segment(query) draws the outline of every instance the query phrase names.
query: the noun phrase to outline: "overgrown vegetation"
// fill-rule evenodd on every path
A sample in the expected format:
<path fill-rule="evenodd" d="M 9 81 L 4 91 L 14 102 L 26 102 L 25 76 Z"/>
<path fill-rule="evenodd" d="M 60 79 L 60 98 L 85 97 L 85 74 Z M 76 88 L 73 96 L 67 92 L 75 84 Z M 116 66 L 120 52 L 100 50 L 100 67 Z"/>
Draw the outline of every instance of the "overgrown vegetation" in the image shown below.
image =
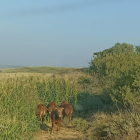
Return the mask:
<path fill-rule="evenodd" d="M 47 105 L 47 103 L 51 101 L 55 101 L 58 106 L 64 100 L 68 100 L 73 106 L 76 104 L 77 98 L 77 93 L 76 84 L 72 81 L 68 80 L 66 76 L 65 78 L 60 76 L 56 77 L 49 77 L 46 75 L 36 75 L 36 74 L 15 76 L 15 77 L 11 75 L 1 74 L 2 79 L 1 77 L 0 88 L 0 112 L 1 110 L 0 119 L 0 139 L 5 140 L 18 140 L 26 138 L 27 139 L 31 139 L 32 137 L 32 132 L 34 132 L 40 129 L 40 121 L 38 121 L 36 114 L 36 108 L 39 103 L 43 103 Z"/>
<path fill-rule="evenodd" d="M 66 100 L 74 106 L 76 104 L 77 100 L 77 95 L 78 91 L 77 88 L 76 83 L 77 82 L 73 81 L 70 82 L 67 77 L 55 77 L 51 78 L 46 84 L 45 81 L 40 83 L 37 83 L 37 94 L 42 101 L 47 104 L 52 101 L 55 101 L 56 104 L 59 105 L 63 102 L 62 101 Z"/>
<path fill-rule="evenodd" d="M 36 105 L 43 102 L 46 106 L 51 101 L 55 101 L 58 106 L 64 100 L 66 100 L 73 105 L 74 111 L 72 121 L 73 127 L 75 130 L 82 131 L 86 135 L 89 140 L 126 140 L 140 140 L 140 117 L 139 119 L 140 111 L 139 112 L 140 101 L 140 46 L 133 47 L 135 46 L 124 43 L 117 43 L 113 47 L 100 52 L 93 53 L 93 60 L 91 60 L 90 66 L 82 72 L 80 69 L 67 71 L 68 70 L 58 71 L 59 74 L 55 74 L 57 70 L 51 74 L 38 74 L 37 72 L 30 74 L 11 74 L 1 73 L 0 82 L 0 112 L 1 110 L 0 119 L 0 139 L 11 140 L 27 138 L 25 139 L 31 139 L 32 137 L 31 133 L 40 129 L 39 125 L 40 123 L 36 117 Z M 68 121 L 67 118 L 64 123 Z"/>
<path fill-rule="evenodd" d="M 93 55 L 93 59 L 90 64 L 89 71 L 90 75 L 97 78 L 97 86 L 101 88 L 100 92 L 100 96 L 105 95 L 110 95 L 105 98 L 108 107 L 108 111 L 102 110 L 102 113 L 97 113 L 92 117 L 95 118 L 91 121 L 94 123 L 90 125 L 88 132 L 88 138 L 98 140 L 102 139 L 111 140 L 125 139 L 129 140 L 136 139 L 140 139 L 139 135 L 140 133 L 140 122 L 139 118 L 140 112 L 138 109 L 140 96 L 140 90 L 139 86 L 140 80 L 140 59 L 139 50 L 140 46 L 135 47 L 131 45 L 124 43 L 117 43 L 113 47 L 102 52 L 94 53 Z M 110 107 L 112 107 L 115 111 L 114 113 Z M 112 101 L 110 103 L 110 96 Z"/>
<path fill-rule="evenodd" d="M 36 104 L 38 104 L 40 102 L 38 98 L 35 94 L 35 90 L 34 82 L 31 77 L 25 78 L 24 76 L 20 78 L 17 78 L 19 77 L 4 79 L 0 84 L 0 113 L 0 139 L 5 140 L 19 140 L 23 138 L 23 137 L 27 135 L 30 136 L 27 138 L 31 138 L 31 136 L 29 133 L 29 132 L 33 132 L 39 129 L 39 123 L 37 119 L 36 118 Z"/>

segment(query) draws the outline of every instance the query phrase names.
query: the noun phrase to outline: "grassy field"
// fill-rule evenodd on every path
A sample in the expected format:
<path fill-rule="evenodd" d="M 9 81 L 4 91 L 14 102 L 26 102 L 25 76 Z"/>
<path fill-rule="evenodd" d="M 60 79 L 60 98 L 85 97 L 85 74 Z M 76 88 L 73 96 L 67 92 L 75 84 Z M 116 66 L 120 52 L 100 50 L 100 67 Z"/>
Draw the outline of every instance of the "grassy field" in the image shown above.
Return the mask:
<path fill-rule="evenodd" d="M 3 69 L 1 73 L 0 74 L 0 112 L 1 110 L 0 119 L 0 139 L 7 140 L 18 140 L 26 138 L 27 139 L 33 139 L 34 132 L 38 131 L 40 128 L 40 122 L 36 117 L 36 107 L 39 103 L 43 103 L 47 105 L 49 101 L 54 101 L 59 105 L 64 100 L 66 100 L 70 102 L 73 106 L 76 104 L 77 96 L 77 92 L 78 92 L 76 84 L 76 78 L 77 78 L 82 74 L 77 75 L 77 69 L 75 68 L 46 68 L 42 67 L 40 68 L 25 68 L 7 69 Z M 43 73 L 37 73 L 37 69 L 39 71 L 43 71 Z M 70 76 L 74 74 L 73 70 L 74 71 L 76 76 L 72 77 Z M 60 73 L 58 74 L 53 74 L 55 73 Z M 32 71 L 31 73 L 28 71 Z M 69 70 L 69 75 L 68 73 Z"/>
<path fill-rule="evenodd" d="M 140 139 L 139 135 L 140 125 L 139 111 L 137 107 L 132 110 L 120 110 L 116 103 L 112 99 L 110 95 L 110 91 L 106 89 L 111 84 L 105 79 L 99 79 L 95 76 L 93 77 L 86 73 L 84 69 L 72 68 L 68 68 L 34 67 L 29 68 L 3 69 L 0 75 L 0 139 L 5 140 L 20 140 L 24 139 L 28 140 L 35 139 L 37 140 L 42 139 L 42 140 L 49 139 L 64 139 L 68 140 L 73 139 L 79 139 L 83 140 L 87 139 L 92 140 L 134 140 L 132 139 L 138 140 Z M 55 101 L 58 106 L 60 105 L 63 100 L 67 100 L 74 107 L 74 111 L 72 117 L 72 126 L 67 126 L 68 120 L 64 119 L 62 126 L 62 132 L 58 135 L 54 134 L 50 135 L 51 126 L 48 122 L 48 116 L 46 116 L 45 124 L 41 125 L 36 116 L 36 106 L 41 103 L 47 105 L 51 101 Z"/>
<path fill-rule="evenodd" d="M 49 73 L 53 74 L 62 73 L 68 73 L 73 71 L 77 71 L 81 69 L 79 68 L 74 68 L 60 67 L 21 67 L 19 68 L 11 68 L 1 69 L 1 72 L 4 73 Z"/>

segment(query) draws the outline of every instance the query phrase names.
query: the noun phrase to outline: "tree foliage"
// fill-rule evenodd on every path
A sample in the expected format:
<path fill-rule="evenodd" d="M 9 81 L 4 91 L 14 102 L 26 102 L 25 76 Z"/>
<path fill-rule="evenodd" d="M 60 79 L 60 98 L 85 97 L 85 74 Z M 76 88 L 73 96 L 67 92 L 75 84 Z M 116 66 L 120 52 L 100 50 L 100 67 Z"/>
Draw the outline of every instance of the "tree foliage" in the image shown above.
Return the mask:
<path fill-rule="evenodd" d="M 101 79 L 105 77 L 108 79 L 106 80 L 110 80 L 112 84 L 110 86 L 114 94 L 113 98 L 123 103 L 130 104 L 130 98 L 131 100 L 131 105 L 132 103 L 132 94 L 134 99 L 135 98 L 139 99 L 138 96 L 139 98 L 140 84 L 140 54 L 139 56 L 140 50 L 140 46 L 135 47 L 132 45 L 124 43 L 120 44 L 121 43 L 116 43 L 113 47 L 105 50 L 101 52 L 97 52 L 93 54 L 93 60 L 91 60 L 89 70 L 90 74 L 94 76 L 97 75 L 99 79 Z M 133 103 L 137 101 L 135 99 Z"/>

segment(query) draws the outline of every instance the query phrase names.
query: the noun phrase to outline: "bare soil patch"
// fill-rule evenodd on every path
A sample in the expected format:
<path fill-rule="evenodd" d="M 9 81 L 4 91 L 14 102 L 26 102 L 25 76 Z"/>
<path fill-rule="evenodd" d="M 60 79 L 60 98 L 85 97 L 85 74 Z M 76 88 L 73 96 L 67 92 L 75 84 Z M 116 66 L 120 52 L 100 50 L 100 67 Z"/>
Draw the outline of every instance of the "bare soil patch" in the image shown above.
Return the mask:
<path fill-rule="evenodd" d="M 53 133 L 51 134 L 50 135 L 51 129 L 51 123 L 46 124 L 40 125 L 40 129 L 41 129 L 35 136 L 35 140 L 85 140 L 85 135 L 81 132 L 77 131 L 72 128 L 72 126 L 67 126 L 61 125 L 61 129 L 59 133 L 57 135 L 57 127 L 55 127 L 55 129 Z"/>

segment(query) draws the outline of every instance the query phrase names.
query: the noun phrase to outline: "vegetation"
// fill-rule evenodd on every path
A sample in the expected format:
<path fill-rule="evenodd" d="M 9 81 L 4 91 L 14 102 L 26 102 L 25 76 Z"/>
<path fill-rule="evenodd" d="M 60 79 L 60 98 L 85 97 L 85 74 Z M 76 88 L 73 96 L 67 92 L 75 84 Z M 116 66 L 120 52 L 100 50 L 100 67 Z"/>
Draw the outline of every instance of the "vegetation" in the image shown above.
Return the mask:
<path fill-rule="evenodd" d="M 68 68 L 64 67 L 66 68 L 62 67 L 64 68 L 60 67 L 22 67 L 18 68 L 12 68 L 2 69 L 2 72 L 5 73 L 44 73 L 57 74 L 64 73 L 68 73 L 75 70 L 80 70 L 77 68 Z"/>
<path fill-rule="evenodd" d="M 106 104 L 111 107 L 112 107 L 114 111 L 116 105 L 116 110 L 114 113 L 110 107 L 106 113 L 105 110 L 101 110 L 104 112 L 95 114 L 93 118 L 94 118 L 93 123 L 88 131 L 88 138 L 91 139 L 104 139 L 108 140 L 117 139 L 115 140 L 121 139 L 125 139 L 129 140 L 134 139 L 140 139 L 139 135 L 140 133 L 140 129 L 139 123 L 140 125 L 139 117 L 140 111 L 138 110 L 138 106 L 140 102 L 140 88 L 139 84 L 140 74 L 139 76 L 140 70 L 140 59 L 139 50 L 140 46 L 135 47 L 131 45 L 124 43 L 120 44 L 120 43 L 115 44 L 112 48 L 103 51 L 103 52 L 94 53 L 93 57 L 95 58 L 90 62 L 89 72 L 92 76 L 97 78 L 97 84 L 101 88 L 100 92 L 100 96 L 103 95 L 109 95 L 111 96 L 106 96 Z M 112 102 L 111 103 L 109 97 L 111 97 Z"/>
<path fill-rule="evenodd" d="M 22 139 L 26 137 L 26 139 L 31 139 L 32 137 L 32 132 L 34 132 L 40 129 L 40 121 L 38 121 L 36 114 L 36 108 L 39 103 L 43 103 L 47 105 L 48 101 L 54 101 L 59 105 L 62 101 L 67 99 L 72 105 L 76 104 L 77 94 L 77 90 L 74 81 L 67 80 L 67 77 L 63 78 L 58 76 L 59 77 L 50 77 L 46 74 L 38 74 L 40 75 L 32 74 L 30 75 L 22 74 L 16 76 L 16 74 L 1 74 L 0 91 L 0 112 L 1 110 L 0 119 L 0 139 L 7 140 L 18 140 Z"/>
<path fill-rule="evenodd" d="M 39 124 L 36 118 L 35 114 L 36 108 L 36 104 L 38 104 L 40 102 L 38 98 L 35 94 L 35 86 L 33 86 L 34 82 L 31 77 L 25 78 L 23 75 L 21 78 L 17 77 L 13 78 L 4 78 L 0 84 L 0 113 L 1 111 L 0 118 L 0 139 L 7 140 L 19 140 L 21 139 L 30 132 L 33 132 L 39 129 Z M 28 138 L 32 138 L 30 134 Z"/>
<path fill-rule="evenodd" d="M 23 139 L 32 139 L 34 133 L 40 129 L 40 123 L 36 117 L 36 105 L 43 102 L 46 106 L 50 101 L 55 101 L 58 106 L 64 100 L 66 100 L 73 105 L 74 111 L 72 121 L 73 129 L 83 132 L 89 140 L 127 140 L 140 140 L 140 117 L 139 119 L 140 111 L 139 112 L 140 101 L 140 46 L 135 47 L 132 45 L 124 43 L 117 43 L 112 47 L 101 52 L 97 52 L 93 54 L 93 60 L 91 60 L 89 68 L 85 69 L 67 68 L 50 68 L 46 67 L 36 68 L 29 68 L 5 69 L 0 73 L 0 112 L 1 110 L 0 119 L 0 139 L 10 140 Z M 67 124 L 68 119 L 64 119 L 64 124 Z"/>

